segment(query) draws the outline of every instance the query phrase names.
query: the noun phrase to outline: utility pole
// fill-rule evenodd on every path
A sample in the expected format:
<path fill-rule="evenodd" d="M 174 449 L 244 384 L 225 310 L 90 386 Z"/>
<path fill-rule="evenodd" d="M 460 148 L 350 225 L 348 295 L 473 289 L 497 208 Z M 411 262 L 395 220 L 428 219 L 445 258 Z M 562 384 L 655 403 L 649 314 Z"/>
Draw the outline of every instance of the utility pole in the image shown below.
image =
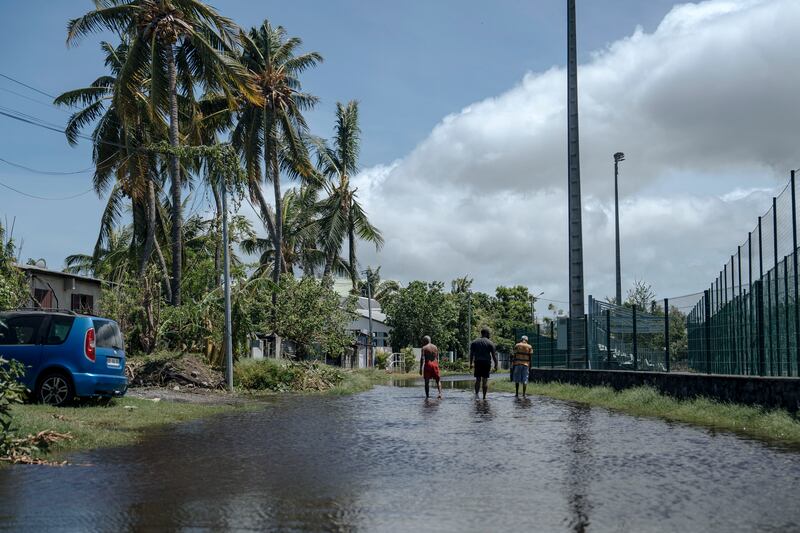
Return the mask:
<path fill-rule="evenodd" d="M 227 185 L 223 176 L 220 177 L 223 217 L 223 255 L 224 259 L 223 266 L 224 286 L 225 348 L 228 390 L 233 391 L 233 372 L 232 339 L 231 304 L 230 287 L 230 269 L 229 246 L 227 212 Z"/>
<path fill-rule="evenodd" d="M 614 153 L 614 183 L 615 205 L 615 223 L 616 245 L 616 303 L 618 306 L 622 306 L 621 273 L 620 237 L 618 191 L 618 166 L 620 162 L 625 160 L 625 155 L 621 152 Z"/>
<path fill-rule="evenodd" d="M 369 365 L 374 367 L 375 363 L 373 355 L 374 350 L 373 343 L 373 327 L 372 316 L 371 293 L 371 283 L 369 279 L 367 281 L 368 309 L 368 329 L 369 327 L 368 342 L 369 342 L 368 349 Z"/>
<path fill-rule="evenodd" d="M 567 0 L 568 36 L 568 174 L 568 183 L 569 285 L 569 297 L 570 337 L 573 341 L 572 346 L 578 354 L 582 352 L 584 335 L 582 328 L 582 320 L 584 313 L 583 247 L 582 242 L 582 208 L 580 182 L 579 133 L 577 73 L 576 16 L 575 0 Z"/>
<path fill-rule="evenodd" d="M 471 303 L 471 291 L 467 290 L 467 296 L 468 312 L 467 316 L 466 349 L 466 355 L 469 359 L 469 352 L 471 341 L 471 320 L 472 316 Z"/>

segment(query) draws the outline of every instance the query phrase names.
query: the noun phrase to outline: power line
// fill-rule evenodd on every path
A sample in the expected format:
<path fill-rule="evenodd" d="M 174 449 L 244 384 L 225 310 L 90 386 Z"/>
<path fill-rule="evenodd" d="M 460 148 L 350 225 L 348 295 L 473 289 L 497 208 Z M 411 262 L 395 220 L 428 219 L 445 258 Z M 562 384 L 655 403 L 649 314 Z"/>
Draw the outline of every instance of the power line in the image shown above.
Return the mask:
<path fill-rule="evenodd" d="M 44 197 L 31 194 L 20 190 L 10 186 L 4 183 L 0 182 L 0 186 L 24 196 L 34 199 L 40 200 L 53 201 L 58 201 L 74 199 L 89 193 L 95 189 L 93 187 L 86 190 L 80 193 L 68 196 L 62 197 Z"/>
<path fill-rule="evenodd" d="M 10 76 L 0 73 L 0 77 L 2 77 L 11 81 L 27 88 L 55 100 L 56 97 L 52 95 L 38 89 L 18 80 Z"/>
<path fill-rule="evenodd" d="M 65 130 L 49 125 L 40 119 L 33 118 L 36 120 L 32 120 L 19 115 L 25 115 L 25 114 L 14 111 L 15 114 L 9 113 L 0 109 L 0 115 L 49 130 L 62 134 L 66 134 Z M 76 134 L 76 137 L 98 143 L 125 149 L 129 149 L 124 145 L 108 141 L 98 139 L 96 140 L 87 135 L 81 134 Z"/>
<path fill-rule="evenodd" d="M 94 167 L 91 167 L 84 169 L 76 171 L 48 171 L 35 169 L 27 166 L 12 162 L 3 158 L 0 158 L 0 161 L 9 165 L 15 167 L 34 173 L 46 175 L 70 175 L 81 174 L 89 172 L 94 170 Z"/>
<path fill-rule="evenodd" d="M 47 102 L 34 98 L 28 96 L 19 92 L 9 89 L 5 87 L 0 87 L 0 90 L 4 91 L 19 97 L 44 106 L 53 108 L 63 113 L 67 114 L 71 114 L 70 112 L 56 105 L 51 102 Z"/>

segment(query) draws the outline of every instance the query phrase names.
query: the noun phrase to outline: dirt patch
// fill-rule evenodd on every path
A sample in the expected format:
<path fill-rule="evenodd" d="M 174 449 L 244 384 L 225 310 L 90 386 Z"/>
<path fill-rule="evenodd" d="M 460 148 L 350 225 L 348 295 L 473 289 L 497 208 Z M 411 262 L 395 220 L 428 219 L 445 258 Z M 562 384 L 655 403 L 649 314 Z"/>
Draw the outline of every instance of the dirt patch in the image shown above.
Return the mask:
<path fill-rule="evenodd" d="M 196 356 L 188 354 L 186 355 L 173 355 L 127 360 L 126 369 L 130 387 L 168 387 L 173 386 L 203 389 L 222 389 L 225 383 L 223 373 L 213 369 Z"/>
<path fill-rule="evenodd" d="M 252 399 L 222 390 L 216 390 L 204 388 L 192 387 L 182 387 L 177 385 L 172 387 L 146 387 L 132 388 L 128 390 L 126 397 L 156 401 L 162 401 L 197 404 L 212 405 L 239 405 L 253 401 Z"/>

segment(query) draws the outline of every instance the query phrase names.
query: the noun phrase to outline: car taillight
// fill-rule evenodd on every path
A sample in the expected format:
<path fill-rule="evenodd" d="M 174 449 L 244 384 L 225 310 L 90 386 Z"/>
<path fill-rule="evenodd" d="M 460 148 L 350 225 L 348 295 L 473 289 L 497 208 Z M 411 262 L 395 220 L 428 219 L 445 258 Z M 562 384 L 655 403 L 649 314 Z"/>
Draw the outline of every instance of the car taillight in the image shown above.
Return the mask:
<path fill-rule="evenodd" d="M 85 345 L 84 349 L 86 358 L 93 362 L 97 361 L 96 360 L 96 350 L 95 331 L 93 327 L 87 330 L 85 338 Z"/>

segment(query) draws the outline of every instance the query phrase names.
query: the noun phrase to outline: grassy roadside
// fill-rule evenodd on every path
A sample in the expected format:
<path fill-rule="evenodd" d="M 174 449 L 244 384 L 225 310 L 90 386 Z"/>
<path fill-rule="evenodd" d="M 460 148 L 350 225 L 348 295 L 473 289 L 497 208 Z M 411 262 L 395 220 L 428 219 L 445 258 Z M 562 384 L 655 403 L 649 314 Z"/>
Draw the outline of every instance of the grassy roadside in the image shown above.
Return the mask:
<path fill-rule="evenodd" d="M 699 398 L 688 400 L 679 400 L 663 394 L 650 387 L 640 387 L 623 390 L 618 392 L 609 387 L 587 387 L 558 383 L 532 383 L 528 387 L 528 393 L 550 397 L 562 400 L 575 401 L 608 408 L 635 415 L 657 417 L 669 420 L 705 426 L 734 432 L 744 435 L 792 445 L 800 445 L 800 421 L 785 410 L 768 410 L 751 406 L 719 402 L 705 398 Z M 503 379 L 491 381 L 490 390 L 510 392 L 514 392 L 514 384 Z"/>
<path fill-rule="evenodd" d="M 135 443 L 141 438 L 146 430 L 163 425 L 197 419 L 229 411 L 248 408 L 247 404 L 228 405 L 224 404 L 199 404 L 165 401 L 156 402 L 149 400 L 121 397 L 108 406 L 92 405 L 60 408 L 36 404 L 24 404 L 13 407 L 14 424 L 18 435 L 36 434 L 41 431 L 52 430 L 61 433 L 70 433 L 73 439 L 54 443 L 45 458 L 56 461 L 67 452 Z"/>
<path fill-rule="evenodd" d="M 74 438 L 53 443 L 47 453 L 34 454 L 35 458 L 57 461 L 70 452 L 133 444 L 143 437 L 147 430 L 163 425 L 188 421 L 207 417 L 230 411 L 257 408 L 259 404 L 255 401 L 228 402 L 229 395 L 220 392 L 218 401 L 197 403 L 165 400 L 159 401 L 127 397 L 115 400 L 108 406 L 93 404 L 62 408 L 36 404 L 17 405 L 12 408 L 15 431 L 18 436 L 33 435 L 46 430 L 70 434 Z M 293 392 L 299 394 L 323 394 L 344 395 L 368 390 L 377 384 L 390 382 L 391 376 L 379 370 L 346 371 L 340 383 L 325 391 L 307 391 Z M 283 393 L 259 391 L 240 391 L 254 399 L 263 396 L 272 396 Z"/>

